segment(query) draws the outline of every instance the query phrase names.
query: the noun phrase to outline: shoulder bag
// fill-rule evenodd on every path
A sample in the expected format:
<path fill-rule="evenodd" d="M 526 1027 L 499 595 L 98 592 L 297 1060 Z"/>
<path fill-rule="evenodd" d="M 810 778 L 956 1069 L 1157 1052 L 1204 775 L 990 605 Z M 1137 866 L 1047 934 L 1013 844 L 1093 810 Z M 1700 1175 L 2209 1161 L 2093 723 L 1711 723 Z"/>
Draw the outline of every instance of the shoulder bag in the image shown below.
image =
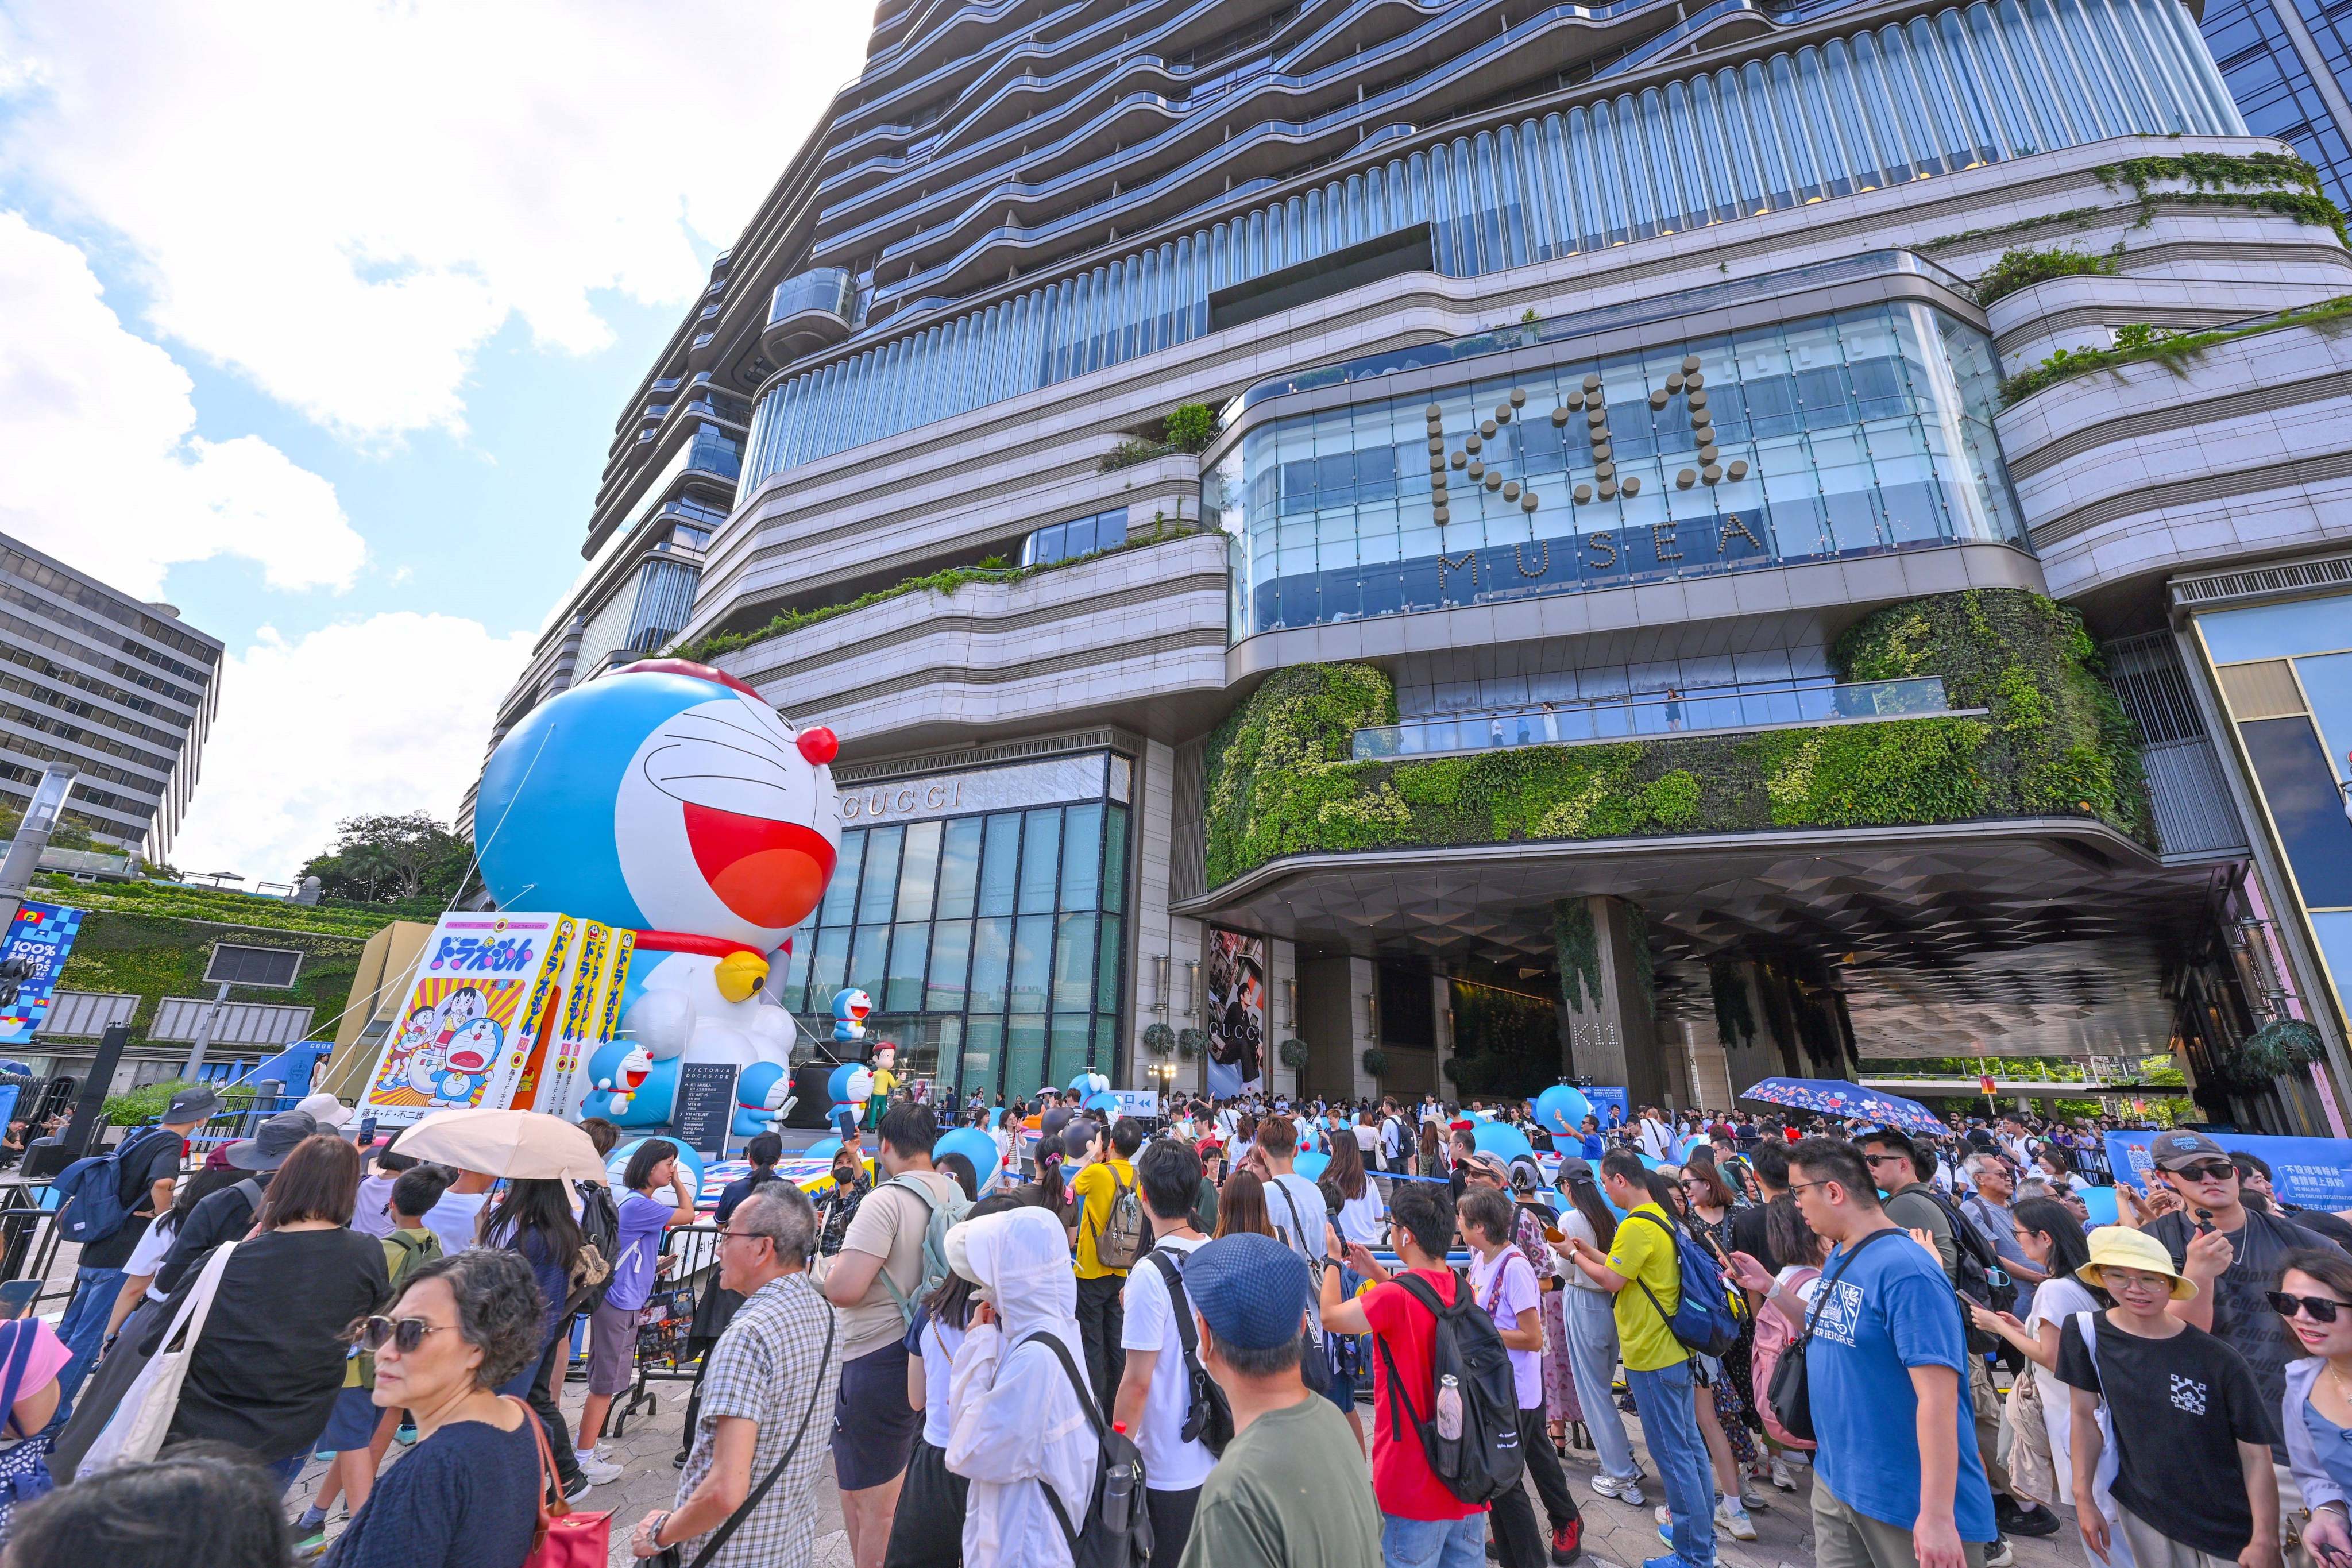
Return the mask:
<path fill-rule="evenodd" d="M 241 1243 L 228 1242 L 214 1249 L 170 1322 L 110 1411 L 101 1416 L 93 1412 L 93 1422 L 102 1422 L 68 1473 L 58 1473 L 60 1482 L 122 1464 L 152 1460 L 160 1451 L 176 1414 L 180 1393 L 198 1349 L 201 1334 L 230 1257 Z M 65 1437 L 71 1437 L 74 1423 L 69 1421 Z M 119 1342 L 116 1354 L 125 1353 Z M 68 1446 L 61 1436 L 59 1450 Z"/>
<path fill-rule="evenodd" d="M 541 1484 L 538 1496 L 538 1517 L 530 1551 L 519 1568 L 604 1568 L 610 1555 L 610 1512 L 574 1512 L 565 1500 L 544 1426 L 530 1405 L 520 1398 L 508 1394 L 503 1400 L 519 1408 L 535 1438 L 540 1462 Z"/>
<path fill-rule="evenodd" d="M 1863 1250 L 1885 1236 L 1908 1237 L 1906 1231 L 1891 1226 L 1865 1237 L 1841 1258 L 1835 1270 L 1824 1277 L 1801 1333 L 1781 1356 L 1768 1385 L 1768 1398 L 1780 1426 L 1799 1440 L 1811 1442 L 1816 1436 L 1811 1411 L 1806 1353 L 1822 1310 L 1834 1286 Z"/>
<path fill-rule="evenodd" d="M 656 1568 L 705 1568 L 782 1477 L 800 1448 L 823 1393 L 822 1375 L 814 1380 L 810 1400 L 790 1443 L 771 1470 L 754 1486 L 739 1507 L 713 1531 L 690 1564 L 685 1562 L 678 1545 L 664 1547 L 647 1561 Z M 817 1364 L 821 1368 L 830 1363 L 834 1352 L 838 1316 L 828 1310 L 825 1340 Z M 546 1568 L 571 1568 L 567 1563 L 552 1563 Z M 526 1568 L 541 1568 L 535 1558 Z M 603 1564 L 604 1557 L 593 1558 L 594 1564 Z M 582 1559 L 583 1568 L 588 1568 L 588 1559 Z"/>
<path fill-rule="evenodd" d="M 1330 1385 L 1331 1371 L 1329 1353 L 1319 1330 L 1319 1308 L 1312 1323 L 1301 1329 L 1301 1377 L 1309 1391 L 1319 1395 L 1327 1393 Z M 1268 1184 L 1271 1191 L 1281 1195 L 1291 1217 L 1290 1233 L 1309 1269 L 1310 1297 L 1318 1300 L 1322 1269 L 1328 1262 L 1311 1247 L 1294 1199 L 1278 1179 Z"/>

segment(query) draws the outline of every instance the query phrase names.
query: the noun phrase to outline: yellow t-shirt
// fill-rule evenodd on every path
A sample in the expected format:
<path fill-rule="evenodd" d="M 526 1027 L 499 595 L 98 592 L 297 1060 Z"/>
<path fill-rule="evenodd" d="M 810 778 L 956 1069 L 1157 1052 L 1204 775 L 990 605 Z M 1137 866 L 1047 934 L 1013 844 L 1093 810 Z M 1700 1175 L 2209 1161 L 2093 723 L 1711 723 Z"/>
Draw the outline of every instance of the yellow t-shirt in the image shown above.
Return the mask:
<path fill-rule="evenodd" d="M 1666 1318 L 1679 1307 L 1679 1268 L 1674 1236 L 1659 1225 L 1632 1217 L 1646 1214 L 1664 1222 L 1664 1212 L 1654 1202 L 1638 1205 L 1618 1226 L 1608 1264 L 1629 1283 L 1614 1296 L 1613 1310 L 1622 1363 L 1628 1371 L 1654 1371 L 1688 1360 L 1688 1353 L 1673 1336 Z"/>
<path fill-rule="evenodd" d="M 887 1100 L 898 1085 L 899 1079 L 891 1069 L 882 1068 L 874 1071 L 871 1076 L 870 1099 Z"/>
<path fill-rule="evenodd" d="M 1073 1194 L 1081 1200 L 1076 1251 L 1076 1272 L 1078 1279 L 1096 1279 L 1127 1272 L 1104 1268 L 1097 1259 L 1097 1241 L 1110 1219 L 1111 1209 L 1119 1185 L 1134 1187 L 1136 1180 L 1130 1163 L 1115 1157 L 1089 1165 L 1080 1172 L 1073 1185 Z"/>

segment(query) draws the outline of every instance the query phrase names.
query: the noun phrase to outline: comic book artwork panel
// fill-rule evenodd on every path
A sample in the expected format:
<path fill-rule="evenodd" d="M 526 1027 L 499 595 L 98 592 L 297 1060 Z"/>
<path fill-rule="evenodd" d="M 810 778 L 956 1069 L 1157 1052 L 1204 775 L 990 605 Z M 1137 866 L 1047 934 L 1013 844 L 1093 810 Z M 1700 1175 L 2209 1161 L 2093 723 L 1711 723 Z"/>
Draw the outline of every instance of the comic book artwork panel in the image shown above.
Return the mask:
<path fill-rule="evenodd" d="M 1262 1081 L 1267 1016 L 1266 942 L 1263 937 L 1210 926 L 1206 931 L 1208 1038 L 1207 1081 L 1211 1095 L 1223 1099 L 1258 1089 Z"/>
<path fill-rule="evenodd" d="M 374 1109 L 477 1107 L 501 1058 L 530 987 L 528 977 L 506 980 L 429 976 L 416 982 L 370 1083 L 366 1102 Z"/>

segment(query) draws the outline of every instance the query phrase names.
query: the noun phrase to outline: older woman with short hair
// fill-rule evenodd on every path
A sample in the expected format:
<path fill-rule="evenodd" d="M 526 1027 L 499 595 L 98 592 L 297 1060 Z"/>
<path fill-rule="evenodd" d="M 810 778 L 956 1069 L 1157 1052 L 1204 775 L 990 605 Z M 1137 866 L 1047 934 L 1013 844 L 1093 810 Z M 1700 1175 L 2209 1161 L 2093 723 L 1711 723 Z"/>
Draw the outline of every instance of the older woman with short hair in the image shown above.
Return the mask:
<path fill-rule="evenodd" d="M 420 1435 L 415 1448 L 387 1468 L 326 1560 L 330 1568 L 517 1568 L 530 1552 L 542 1487 L 540 1434 L 528 1405 L 496 1394 L 497 1387 L 531 1363 L 539 1353 L 545 1303 L 529 1262 L 514 1252 L 475 1247 L 425 1266 L 410 1278 L 387 1312 L 353 1326 L 353 1340 L 376 1356 L 375 1404 L 408 1409 Z"/>

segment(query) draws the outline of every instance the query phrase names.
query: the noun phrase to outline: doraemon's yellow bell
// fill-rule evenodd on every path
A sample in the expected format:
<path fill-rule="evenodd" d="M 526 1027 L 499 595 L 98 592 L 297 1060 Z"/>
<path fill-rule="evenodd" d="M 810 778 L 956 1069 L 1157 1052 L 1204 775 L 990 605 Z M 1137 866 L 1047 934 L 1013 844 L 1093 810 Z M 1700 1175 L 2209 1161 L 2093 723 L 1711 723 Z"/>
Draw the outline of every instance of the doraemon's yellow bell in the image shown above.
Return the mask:
<path fill-rule="evenodd" d="M 742 1003 L 755 994 L 769 974 L 770 965 L 764 958 L 751 952 L 737 950 L 719 961 L 714 972 L 714 981 L 722 996 L 730 1003 Z"/>

